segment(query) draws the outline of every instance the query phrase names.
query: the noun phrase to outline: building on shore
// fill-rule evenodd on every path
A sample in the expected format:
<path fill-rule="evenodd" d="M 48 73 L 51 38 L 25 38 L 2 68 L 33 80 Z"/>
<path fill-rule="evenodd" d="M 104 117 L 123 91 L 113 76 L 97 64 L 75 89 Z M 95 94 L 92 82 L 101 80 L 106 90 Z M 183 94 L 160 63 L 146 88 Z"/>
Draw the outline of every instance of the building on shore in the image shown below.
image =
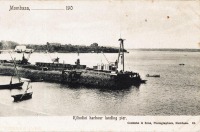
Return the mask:
<path fill-rule="evenodd" d="M 27 53 L 31 53 L 35 50 L 31 49 L 26 48 L 26 46 L 22 45 L 18 45 L 20 46 L 16 46 L 14 51 L 20 53 L 24 52 Z"/>
<path fill-rule="evenodd" d="M 16 46 L 14 51 L 20 53 L 25 52 L 26 48 L 26 46 L 22 45 L 18 46 Z"/>

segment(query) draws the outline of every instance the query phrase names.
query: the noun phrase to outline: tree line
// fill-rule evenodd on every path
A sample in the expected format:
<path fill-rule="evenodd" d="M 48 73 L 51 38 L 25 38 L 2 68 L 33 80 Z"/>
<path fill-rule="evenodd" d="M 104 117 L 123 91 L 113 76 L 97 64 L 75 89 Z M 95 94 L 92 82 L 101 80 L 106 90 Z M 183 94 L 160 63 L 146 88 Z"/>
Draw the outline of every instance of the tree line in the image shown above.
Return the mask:
<path fill-rule="evenodd" d="M 27 45 L 27 48 L 34 49 L 35 52 L 43 52 L 47 51 L 50 52 L 67 53 L 72 53 L 70 52 L 75 53 L 102 53 L 100 52 L 109 53 L 118 53 L 120 49 L 111 47 L 97 46 L 93 46 L 77 45 L 73 45 L 69 44 L 61 45 L 62 44 L 52 45 L 47 43 L 47 45 L 31 45 L 33 44 Z M 124 50 L 125 52 L 127 51 L 125 50 Z"/>
<path fill-rule="evenodd" d="M 3 39 L 0 43 L 0 50 L 6 50 L 11 49 L 15 49 L 16 46 L 20 44 L 17 43 L 12 41 L 3 41 Z"/>
<path fill-rule="evenodd" d="M 113 47 L 98 46 L 98 44 L 96 43 L 91 44 L 90 46 L 80 45 L 76 45 L 68 44 L 62 45 L 58 43 L 48 43 L 48 41 L 46 45 L 31 44 L 27 44 L 26 47 L 26 48 L 30 49 L 34 49 L 34 52 L 50 52 L 67 53 L 100 53 L 102 52 L 107 53 L 118 53 L 120 49 Z M 0 44 L 0 50 L 16 49 L 14 48 L 19 45 L 21 45 L 17 43 L 12 41 L 1 41 Z M 124 52 L 127 52 L 127 50 L 124 50 Z"/>

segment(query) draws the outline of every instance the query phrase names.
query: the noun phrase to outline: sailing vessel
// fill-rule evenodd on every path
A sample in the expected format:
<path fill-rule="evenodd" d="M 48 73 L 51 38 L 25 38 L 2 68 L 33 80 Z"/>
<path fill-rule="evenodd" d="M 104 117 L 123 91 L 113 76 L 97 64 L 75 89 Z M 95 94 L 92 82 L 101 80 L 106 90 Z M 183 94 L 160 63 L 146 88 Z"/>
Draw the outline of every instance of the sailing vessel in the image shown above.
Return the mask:
<path fill-rule="evenodd" d="M 6 84 L 0 85 L 0 89 L 21 89 L 21 88 L 24 83 L 25 82 L 22 82 L 18 74 L 17 67 L 16 68 L 16 63 L 15 59 L 12 58 L 12 56 L 10 57 L 13 59 L 14 63 L 14 70 L 18 78 L 19 82 L 20 83 L 14 83 L 12 82 L 13 76 L 11 76 L 11 79 L 9 84 Z"/>
<path fill-rule="evenodd" d="M 27 92 L 28 90 L 29 89 L 33 87 L 29 87 L 30 82 L 29 81 L 26 89 L 24 93 L 22 94 L 12 95 L 10 96 L 14 98 L 14 102 L 16 102 L 26 100 L 33 98 L 32 97 L 33 92 Z"/>

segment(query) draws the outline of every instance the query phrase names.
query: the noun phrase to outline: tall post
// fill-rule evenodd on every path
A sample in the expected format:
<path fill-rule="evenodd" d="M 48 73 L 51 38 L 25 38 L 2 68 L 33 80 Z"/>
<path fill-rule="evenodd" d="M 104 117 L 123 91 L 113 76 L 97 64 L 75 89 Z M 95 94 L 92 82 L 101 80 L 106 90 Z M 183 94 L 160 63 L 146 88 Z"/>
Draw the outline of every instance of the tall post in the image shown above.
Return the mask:
<path fill-rule="evenodd" d="M 122 49 L 122 55 L 123 67 L 123 72 L 124 70 L 124 47 L 123 40 L 121 41 Z"/>
<path fill-rule="evenodd" d="M 124 71 L 124 43 L 123 43 L 125 39 L 121 39 L 120 37 L 119 42 L 120 40 L 120 45 L 118 57 L 118 62 L 119 64 L 119 59 L 121 55 L 121 62 L 123 66 L 123 73 Z M 117 67 L 118 69 L 118 65 L 117 63 Z"/>

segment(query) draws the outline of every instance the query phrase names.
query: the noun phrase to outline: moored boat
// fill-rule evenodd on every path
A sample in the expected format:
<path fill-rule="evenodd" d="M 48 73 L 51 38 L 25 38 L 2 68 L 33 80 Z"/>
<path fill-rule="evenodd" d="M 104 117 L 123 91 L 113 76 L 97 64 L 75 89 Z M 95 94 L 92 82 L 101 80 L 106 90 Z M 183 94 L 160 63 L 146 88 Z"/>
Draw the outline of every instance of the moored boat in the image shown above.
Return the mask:
<path fill-rule="evenodd" d="M 12 80 L 13 76 L 11 76 L 11 79 L 9 84 L 6 84 L 0 85 L 0 89 L 20 89 L 24 83 L 25 82 L 22 82 L 18 74 L 18 73 L 15 60 L 12 61 L 14 61 L 14 70 L 18 78 L 19 82 L 17 83 L 13 83 Z M 13 59 L 12 56 L 10 57 Z"/>
<path fill-rule="evenodd" d="M 30 93 L 19 94 L 10 96 L 14 98 L 14 102 L 25 100 L 31 99 L 32 97 L 33 92 L 28 92 Z"/>
<path fill-rule="evenodd" d="M 160 75 L 151 75 L 147 74 L 146 77 L 160 77 Z"/>
<path fill-rule="evenodd" d="M 0 89 L 21 89 L 22 86 L 24 82 L 20 82 L 18 83 L 6 84 L 0 85 Z"/>
<path fill-rule="evenodd" d="M 33 92 L 26 92 L 31 88 L 33 87 L 29 87 L 30 82 L 29 81 L 26 89 L 24 93 L 22 94 L 12 95 L 10 96 L 14 98 L 14 102 L 26 100 L 33 98 L 32 97 Z"/>

